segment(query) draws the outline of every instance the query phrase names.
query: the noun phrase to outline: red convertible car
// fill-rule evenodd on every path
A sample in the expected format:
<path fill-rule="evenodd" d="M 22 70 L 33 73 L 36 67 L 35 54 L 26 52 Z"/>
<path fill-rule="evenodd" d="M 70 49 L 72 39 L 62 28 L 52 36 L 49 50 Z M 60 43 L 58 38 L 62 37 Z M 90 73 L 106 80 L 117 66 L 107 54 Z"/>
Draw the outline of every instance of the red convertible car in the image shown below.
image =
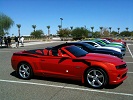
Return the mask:
<path fill-rule="evenodd" d="M 12 68 L 16 71 L 18 76 L 23 79 L 29 79 L 33 77 L 33 75 L 50 77 L 61 78 L 76 80 L 81 80 L 83 84 L 84 83 L 85 83 L 89 86 L 95 88 L 102 88 L 106 86 L 108 84 L 118 84 L 124 81 L 127 77 L 127 66 L 125 62 L 117 57 L 109 55 L 103 54 L 89 53 L 85 51 L 78 47 L 74 46 L 64 46 L 66 47 L 62 47 L 56 52 L 51 50 L 53 49 L 44 49 L 30 50 L 17 52 L 12 54 L 11 62 Z M 58 54 L 53 54 L 53 53 L 57 53 Z"/>

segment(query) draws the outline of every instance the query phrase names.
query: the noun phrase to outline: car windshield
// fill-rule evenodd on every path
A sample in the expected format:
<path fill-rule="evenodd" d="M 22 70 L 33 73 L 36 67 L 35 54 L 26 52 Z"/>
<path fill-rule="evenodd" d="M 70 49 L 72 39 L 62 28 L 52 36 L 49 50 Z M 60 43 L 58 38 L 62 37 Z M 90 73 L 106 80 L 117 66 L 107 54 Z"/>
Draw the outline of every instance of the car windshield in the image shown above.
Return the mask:
<path fill-rule="evenodd" d="M 105 40 L 100 40 L 107 44 L 111 44 L 109 42 Z"/>
<path fill-rule="evenodd" d="M 77 57 L 81 57 L 86 55 L 87 54 L 89 53 L 84 50 L 76 46 L 68 46 L 70 47 L 66 47 L 66 51 L 67 50 L 75 56 Z"/>
<path fill-rule="evenodd" d="M 108 43 L 112 43 L 108 40 L 103 40 L 106 41 Z"/>
<path fill-rule="evenodd" d="M 106 45 L 100 42 L 101 41 L 97 41 L 95 42 L 102 46 L 104 46 Z"/>
<path fill-rule="evenodd" d="M 91 49 L 91 51 L 96 49 L 97 48 L 85 42 L 82 42 L 84 46 L 88 48 L 90 51 Z"/>

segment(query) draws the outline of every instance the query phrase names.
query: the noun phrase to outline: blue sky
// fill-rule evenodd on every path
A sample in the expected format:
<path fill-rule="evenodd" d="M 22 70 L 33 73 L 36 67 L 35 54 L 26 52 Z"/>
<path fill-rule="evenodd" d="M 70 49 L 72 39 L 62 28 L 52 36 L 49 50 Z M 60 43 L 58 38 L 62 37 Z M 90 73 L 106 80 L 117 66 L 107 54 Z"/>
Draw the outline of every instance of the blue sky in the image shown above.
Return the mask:
<path fill-rule="evenodd" d="M 62 25 L 63 28 L 70 28 L 70 26 L 77 27 L 81 27 L 85 26 L 91 31 L 90 27 L 94 25 L 94 31 L 99 31 L 99 26 L 106 27 L 112 27 L 112 30 L 117 31 L 118 26 L 120 29 L 120 31 L 124 31 L 127 26 L 129 29 L 129 31 L 133 31 L 133 0 L 0 0 L 0 12 L 5 14 L 12 18 L 15 23 L 14 25 L 9 31 L 10 34 L 18 35 L 18 30 L 16 26 L 16 24 L 21 24 L 21 35 L 30 35 L 30 34 L 33 30 L 32 25 L 37 25 L 36 30 L 42 29 L 45 34 L 49 33 L 47 32 L 47 28 L 46 26 L 50 25 L 50 32 L 51 34 L 55 34 L 58 29 L 58 25 L 62 24 L 60 18 L 63 18 Z"/>

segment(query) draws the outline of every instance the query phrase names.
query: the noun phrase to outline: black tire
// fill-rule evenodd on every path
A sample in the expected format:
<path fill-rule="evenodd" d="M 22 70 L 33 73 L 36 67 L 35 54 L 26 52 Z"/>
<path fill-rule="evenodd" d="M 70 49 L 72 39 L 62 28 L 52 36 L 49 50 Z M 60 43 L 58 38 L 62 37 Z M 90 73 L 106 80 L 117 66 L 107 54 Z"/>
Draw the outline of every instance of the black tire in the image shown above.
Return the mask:
<path fill-rule="evenodd" d="M 91 68 L 87 70 L 85 74 L 85 82 L 87 86 L 91 86 L 90 87 L 99 89 L 105 87 L 108 83 L 108 77 L 106 73 L 103 69 L 99 68 Z"/>
<path fill-rule="evenodd" d="M 33 75 L 32 67 L 30 66 L 31 65 L 25 62 L 23 62 L 19 64 L 18 68 L 17 73 L 19 77 L 19 78 L 23 79 L 27 79 L 25 80 L 30 79 L 31 79 L 31 78 Z"/>

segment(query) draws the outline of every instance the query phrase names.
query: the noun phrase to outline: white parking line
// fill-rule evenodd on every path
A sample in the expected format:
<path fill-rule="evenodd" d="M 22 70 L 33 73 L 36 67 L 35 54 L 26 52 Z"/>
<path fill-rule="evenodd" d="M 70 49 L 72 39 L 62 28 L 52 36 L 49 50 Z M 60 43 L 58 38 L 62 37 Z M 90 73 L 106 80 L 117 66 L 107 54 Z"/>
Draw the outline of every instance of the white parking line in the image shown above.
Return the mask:
<path fill-rule="evenodd" d="M 130 56 L 123 56 L 126 57 L 132 57 Z"/>
<path fill-rule="evenodd" d="M 112 92 L 106 91 L 96 90 L 90 89 L 80 88 L 70 87 L 64 86 L 54 85 L 46 84 L 38 83 L 28 82 L 16 81 L 8 80 L 4 80 L 0 79 L 0 82 L 15 83 L 22 84 L 34 85 L 41 86 L 51 87 L 58 88 L 70 89 L 73 90 L 78 90 L 92 92 L 101 93 L 110 94 L 119 95 L 128 96 L 132 96 L 133 98 L 133 94 L 124 93 Z"/>
<path fill-rule="evenodd" d="M 129 45 L 133 45 L 133 44 L 126 44 Z"/>
<path fill-rule="evenodd" d="M 129 74 L 133 74 L 133 72 L 126 72 Z"/>
<path fill-rule="evenodd" d="M 128 50 L 132 57 L 133 59 L 133 55 L 128 45 L 130 44 L 127 44 L 127 46 Z"/>
<path fill-rule="evenodd" d="M 125 62 L 128 64 L 129 63 L 130 64 L 131 63 L 132 65 L 133 62 Z"/>

